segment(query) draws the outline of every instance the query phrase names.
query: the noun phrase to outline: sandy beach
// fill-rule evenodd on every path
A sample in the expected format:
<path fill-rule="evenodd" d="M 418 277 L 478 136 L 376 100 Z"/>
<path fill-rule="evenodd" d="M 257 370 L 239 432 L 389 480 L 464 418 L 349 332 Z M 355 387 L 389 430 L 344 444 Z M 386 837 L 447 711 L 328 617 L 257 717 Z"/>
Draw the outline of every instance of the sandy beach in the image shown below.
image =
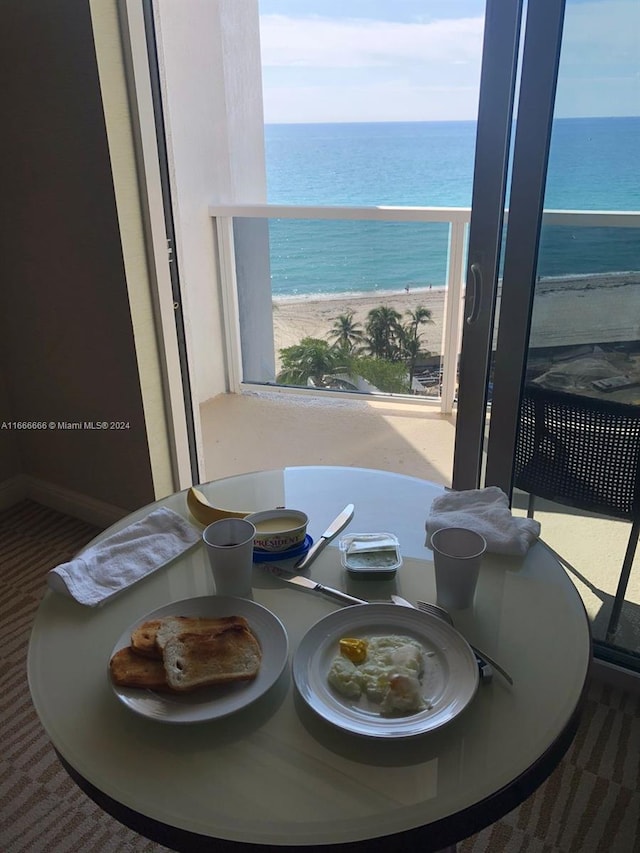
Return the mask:
<path fill-rule="evenodd" d="M 598 341 L 619 341 L 640 340 L 640 274 L 635 272 L 545 279 L 537 284 L 532 330 L 531 345 L 535 347 L 557 346 Z M 351 311 L 356 321 L 364 328 L 368 312 L 382 305 L 392 307 L 408 320 L 406 313 L 422 305 L 431 311 L 433 322 L 420 327 L 422 347 L 434 354 L 441 353 L 446 290 L 437 288 L 402 292 L 356 295 L 345 297 L 298 297 L 273 299 L 274 332 L 276 353 L 282 348 L 296 344 L 305 337 L 326 338 L 338 316 Z"/>
<path fill-rule="evenodd" d="M 300 342 L 305 337 L 326 339 L 335 321 L 340 315 L 352 312 L 363 331 L 369 311 L 382 305 L 395 308 L 405 319 L 409 319 L 405 312 L 412 311 L 421 306 L 428 308 L 431 312 L 433 322 L 421 326 L 420 331 L 423 348 L 434 353 L 440 352 L 442 340 L 445 294 L 445 290 L 433 288 L 406 292 L 357 295 L 333 298 L 317 297 L 301 297 L 274 299 L 273 306 L 274 335 L 276 351 Z"/>

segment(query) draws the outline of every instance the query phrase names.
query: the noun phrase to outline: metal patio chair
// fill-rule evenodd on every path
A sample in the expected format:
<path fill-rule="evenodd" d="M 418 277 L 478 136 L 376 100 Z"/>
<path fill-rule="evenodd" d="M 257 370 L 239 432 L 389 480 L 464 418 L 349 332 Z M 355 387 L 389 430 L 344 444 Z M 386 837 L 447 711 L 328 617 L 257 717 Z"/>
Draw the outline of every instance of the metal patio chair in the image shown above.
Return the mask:
<path fill-rule="evenodd" d="M 609 517 L 630 520 L 632 526 L 606 633 L 607 640 L 611 640 L 616 632 L 640 533 L 640 407 L 621 403 L 548 389 L 528 383 L 523 395 L 515 457 L 514 486 L 529 494 L 528 516 L 533 517 L 535 496 Z"/>

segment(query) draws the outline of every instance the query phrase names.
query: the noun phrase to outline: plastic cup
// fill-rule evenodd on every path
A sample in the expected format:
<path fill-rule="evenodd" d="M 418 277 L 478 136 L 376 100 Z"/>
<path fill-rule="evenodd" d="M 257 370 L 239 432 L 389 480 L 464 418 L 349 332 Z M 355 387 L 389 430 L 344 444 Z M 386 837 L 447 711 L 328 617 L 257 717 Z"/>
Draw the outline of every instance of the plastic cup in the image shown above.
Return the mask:
<path fill-rule="evenodd" d="M 478 579 L 480 566 L 486 547 L 486 542 L 483 536 L 476 532 L 465 528 L 452 527 L 439 529 L 432 534 L 430 542 L 434 557 L 437 603 L 447 609 L 465 609 L 472 606 Z"/>
<path fill-rule="evenodd" d="M 217 595 L 246 597 L 250 595 L 252 586 L 253 546 L 256 530 L 254 525 L 244 519 L 230 518 L 220 520 L 207 526 L 203 532 L 203 538 L 213 576 Z"/>

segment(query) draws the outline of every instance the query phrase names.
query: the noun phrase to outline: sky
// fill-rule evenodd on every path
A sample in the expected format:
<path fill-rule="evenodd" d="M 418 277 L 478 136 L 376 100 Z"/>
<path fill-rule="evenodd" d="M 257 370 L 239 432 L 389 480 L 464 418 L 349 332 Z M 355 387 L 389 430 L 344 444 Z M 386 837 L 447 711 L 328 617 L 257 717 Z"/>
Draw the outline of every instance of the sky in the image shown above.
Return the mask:
<path fill-rule="evenodd" d="M 477 111 L 485 5 L 481 0 L 259 0 L 265 119 L 266 123 L 366 121 L 418 121 L 475 119 Z M 640 0 L 567 0 L 555 116 L 560 117 L 626 115 L 640 115 Z"/>

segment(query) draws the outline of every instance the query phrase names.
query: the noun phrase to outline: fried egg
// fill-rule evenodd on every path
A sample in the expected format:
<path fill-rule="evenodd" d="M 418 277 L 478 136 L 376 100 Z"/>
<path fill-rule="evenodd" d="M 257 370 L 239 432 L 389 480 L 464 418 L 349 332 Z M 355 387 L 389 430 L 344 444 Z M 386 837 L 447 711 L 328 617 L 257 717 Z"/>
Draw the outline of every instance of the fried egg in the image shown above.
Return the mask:
<path fill-rule="evenodd" d="M 422 695 L 420 679 L 424 671 L 424 650 L 418 642 L 406 636 L 390 635 L 363 638 L 366 648 L 366 657 L 360 662 L 356 662 L 344 653 L 346 647 L 344 643 L 340 644 L 341 652 L 333 660 L 328 673 L 328 682 L 339 694 L 352 700 L 366 699 L 378 706 L 381 714 L 414 713 L 428 706 Z"/>

